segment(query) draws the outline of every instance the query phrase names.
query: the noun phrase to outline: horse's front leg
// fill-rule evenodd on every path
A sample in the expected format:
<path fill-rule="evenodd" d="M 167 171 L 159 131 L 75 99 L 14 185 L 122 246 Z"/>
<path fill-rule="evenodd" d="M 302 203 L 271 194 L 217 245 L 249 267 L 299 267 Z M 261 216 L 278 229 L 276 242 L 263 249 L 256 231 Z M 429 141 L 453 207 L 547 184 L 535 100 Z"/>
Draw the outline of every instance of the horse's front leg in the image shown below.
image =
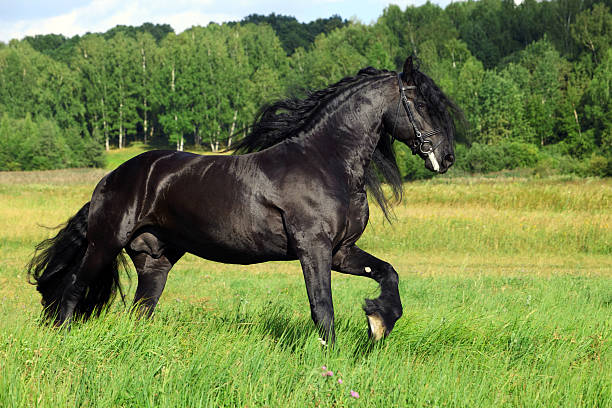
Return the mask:
<path fill-rule="evenodd" d="M 374 340 L 378 340 L 387 335 L 391 332 L 396 322 L 402 316 L 402 306 L 398 288 L 398 274 L 390 264 L 375 257 L 354 245 L 346 247 L 342 247 L 333 255 L 332 268 L 338 272 L 372 278 L 380 284 L 381 294 L 377 299 L 365 299 L 364 310 L 368 319 L 370 337 Z"/>
<path fill-rule="evenodd" d="M 292 239 L 296 254 L 301 264 L 304 276 L 311 312 L 311 316 L 319 332 L 324 345 L 328 344 L 332 345 L 335 341 L 334 318 L 334 314 L 331 289 L 331 268 L 332 250 L 330 240 L 319 236 L 308 236 L 310 234 L 298 233 L 293 235 Z"/>

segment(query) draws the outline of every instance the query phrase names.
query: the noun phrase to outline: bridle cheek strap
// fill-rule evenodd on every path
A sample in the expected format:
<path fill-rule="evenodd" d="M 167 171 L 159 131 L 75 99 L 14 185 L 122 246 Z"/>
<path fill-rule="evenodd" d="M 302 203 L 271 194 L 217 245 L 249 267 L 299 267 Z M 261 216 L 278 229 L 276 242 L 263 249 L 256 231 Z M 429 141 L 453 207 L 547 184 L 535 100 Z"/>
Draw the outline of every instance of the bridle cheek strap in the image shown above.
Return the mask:
<path fill-rule="evenodd" d="M 431 136 L 441 133 L 440 129 L 434 129 L 422 133 L 418 126 L 411 107 L 411 104 L 406 95 L 404 90 L 411 90 L 416 89 L 416 86 L 408 86 L 404 87 L 401 78 L 402 73 L 398 73 L 398 82 L 400 93 L 400 99 L 396 113 L 396 118 L 394 124 L 392 135 L 392 143 L 395 139 L 395 130 L 399 113 L 400 102 L 403 105 L 409 121 L 414 131 L 414 139 L 410 146 L 413 155 L 420 153 L 428 156 L 436 168 L 437 160 L 431 158 L 434 151 L 438 148 L 442 141 L 434 146 L 433 142 L 430 139 Z"/>

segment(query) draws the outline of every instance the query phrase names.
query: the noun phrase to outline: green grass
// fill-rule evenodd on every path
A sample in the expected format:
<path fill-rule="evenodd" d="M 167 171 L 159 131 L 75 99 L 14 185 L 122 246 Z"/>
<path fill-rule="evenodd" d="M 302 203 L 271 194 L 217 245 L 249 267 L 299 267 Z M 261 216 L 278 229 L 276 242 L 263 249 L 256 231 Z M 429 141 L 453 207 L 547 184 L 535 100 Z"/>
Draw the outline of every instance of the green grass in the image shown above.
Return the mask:
<path fill-rule="evenodd" d="M 335 349 L 321 349 L 313 327 L 301 272 L 296 262 L 244 266 L 216 264 L 191 256 L 184 257 L 173 270 L 153 320 L 136 320 L 119 301 L 101 318 L 74 325 L 70 333 L 39 326 L 39 295 L 25 282 L 24 267 L 36 242 L 54 233 L 37 225 L 56 225 L 64 221 L 86 202 L 103 170 L 62 171 L 0 174 L 0 407 L 63 406 L 113 407 L 182 406 L 270 406 L 371 407 L 375 406 L 464 407 L 612 407 L 612 279 L 612 180 L 440 179 L 406 185 L 404 202 L 395 208 L 395 222 L 390 226 L 373 207 L 371 224 L 360 242 L 363 248 L 391 262 L 400 274 L 400 289 L 405 313 L 388 339 L 373 346 L 367 339 L 366 321 L 360 307 L 364 297 L 377 295 L 376 284 L 366 279 L 333 274 L 333 289 L 338 341 Z M 136 282 L 132 272 L 132 280 L 123 279 L 131 297 Z M 321 377 L 322 364 L 335 372 L 333 377 Z M 360 392 L 360 399 L 350 397 L 350 389 Z"/>
<path fill-rule="evenodd" d="M 105 169 L 112 170 L 116 168 L 121 164 L 126 161 L 150 149 L 145 145 L 136 141 L 129 146 L 121 149 L 114 149 L 107 152 L 105 156 L 106 158 L 106 162 Z"/>

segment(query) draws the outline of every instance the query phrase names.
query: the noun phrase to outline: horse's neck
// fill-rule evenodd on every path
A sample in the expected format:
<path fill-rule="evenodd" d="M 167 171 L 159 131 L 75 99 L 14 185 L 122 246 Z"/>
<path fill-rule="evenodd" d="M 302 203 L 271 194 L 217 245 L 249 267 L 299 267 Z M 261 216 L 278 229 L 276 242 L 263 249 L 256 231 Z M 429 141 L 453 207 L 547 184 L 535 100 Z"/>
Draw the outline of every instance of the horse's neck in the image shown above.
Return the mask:
<path fill-rule="evenodd" d="M 383 91 L 380 86 L 370 86 L 352 95 L 342 102 L 333 113 L 328 116 L 325 121 L 315 125 L 312 131 L 305 138 L 306 144 L 309 148 L 316 149 L 322 157 L 340 164 L 344 170 L 346 176 L 351 179 L 351 184 L 356 186 L 363 185 L 365 181 L 365 172 L 370 163 L 375 149 L 379 141 L 383 110 L 381 106 Z"/>

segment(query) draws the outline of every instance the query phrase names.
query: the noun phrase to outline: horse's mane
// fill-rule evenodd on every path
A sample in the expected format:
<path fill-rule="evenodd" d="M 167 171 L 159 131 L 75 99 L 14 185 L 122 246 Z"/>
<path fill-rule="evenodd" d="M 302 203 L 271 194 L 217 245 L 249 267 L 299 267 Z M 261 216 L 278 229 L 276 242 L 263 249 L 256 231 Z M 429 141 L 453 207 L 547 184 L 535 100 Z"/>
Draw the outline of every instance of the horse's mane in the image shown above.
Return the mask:
<path fill-rule="evenodd" d="M 412 76 L 414 83 L 417 87 L 420 94 L 426 102 L 428 111 L 434 116 L 437 116 L 441 123 L 440 123 L 449 139 L 450 143 L 454 142 L 456 130 L 456 121 L 463 126 L 466 126 L 464 116 L 460 108 L 449 98 L 441 90 L 434 82 L 434 81 L 425 74 L 417 69 L 413 69 Z"/>
<path fill-rule="evenodd" d="M 297 137 L 317 124 L 322 117 L 323 107 L 328 107 L 344 91 L 354 86 L 397 74 L 394 72 L 368 67 L 360 70 L 355 76 L 346 77 L 324 89 L 308 93 L 304 99 L 292 97 L 266 105 L 259 111 L 247 135 L 234 146 L 234 152 L 239 154 L 260 151 L 286 140 Z M 389 198 L 383 193 L 382 182 L 386 181 L 391 188 L 394 201 L 402 200 L 402 180 L 393 149 L 391 134 L 383 131 L 365 174 L 365 184 L 388 220 Z M 450 118 L 448 108 L 454 109 L 455 105 L 446 97 L 429 77 L 415 69 L 413 77 L 415 84 L 425 99 L 443 119 L 446 130 L 450 130 L 449 136 L 454 134 L 454 125 L 445 123 Z"/>

